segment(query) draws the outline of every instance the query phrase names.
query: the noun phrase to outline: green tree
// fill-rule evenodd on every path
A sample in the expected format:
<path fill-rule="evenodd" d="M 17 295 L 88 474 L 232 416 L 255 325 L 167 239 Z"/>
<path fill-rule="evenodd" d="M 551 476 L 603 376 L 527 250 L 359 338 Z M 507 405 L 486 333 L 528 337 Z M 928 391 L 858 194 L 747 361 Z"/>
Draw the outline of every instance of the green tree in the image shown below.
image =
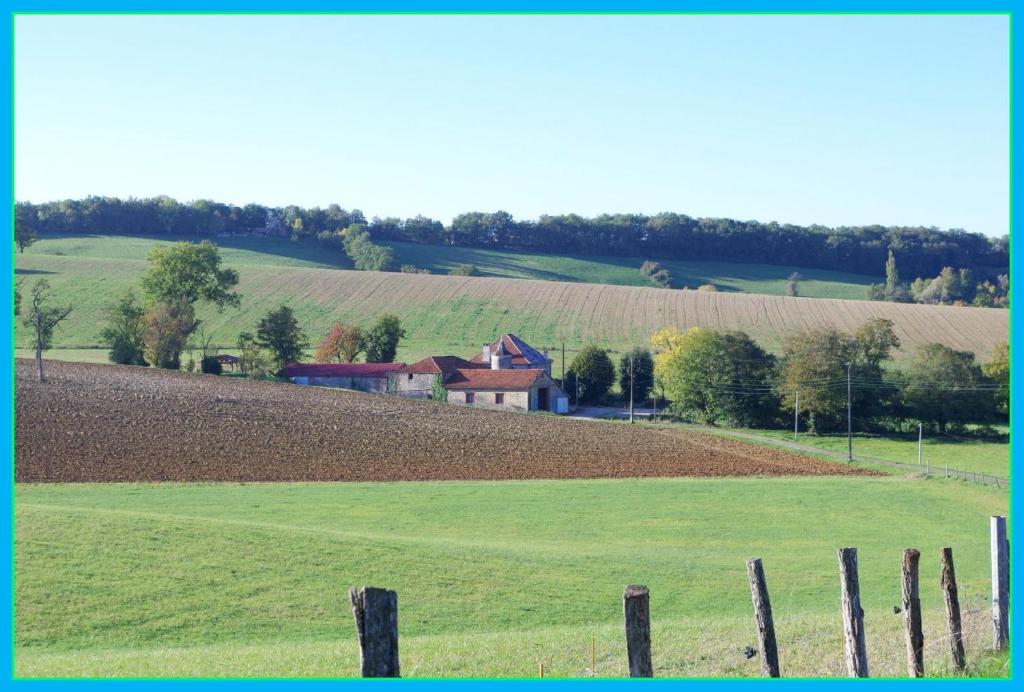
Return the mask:
<path fill-rule="evenodd" d="M 148 298 L 154 303 L 184 301 L 192 306 L 199 302 L 208 302 L 216 305 L 219 310 L 226 306 L 239 306 L 240 296 L 231 290 L 239 283 L 236 270 L 221 268 L 221 258 L 216 245 L 209 241 L 203 241 L 199 243 L 179 242 L 169 246 L 157 246 L 151 250 L 148 257 L 149 265 L 142 279 L 142 287 Z"/>
<path fill-rule="evenodd" d="M 256 334 L 256 342 L 271 354 L 279 370 L 289 363 L 299 361 L 309 344 L 291 308 L 283 305 L 278 308 L 269 312 L 258 324 Z"/>
<path fill-rule="evenodd" d="M 896 294 L 899 283 L 899 276 L 893 251 L 890 249 L 888 252 L 888 257 L 885 266 L 885 275 L 886 277 L 884 295 L 886 300 L 891 301 L 895 299 Z"/>
<path fill-rule="evenodd" d="M 19 316 L 21 311 L 21 287 L 23 280 L 19 279 L 14 282 L 13 293 L 13 300 L 14 316 Z"/>
<path fill-rule="evenodd" d="M 54 329 L 72 312 L 72 306 L 55 306 L 49 305 L 50 295 L 50 286 L 46 279 L 38 279 L 32 287 L 32 298 L 29 311 L 25 317 L 23 324 L 33 330 L 35 357 L 37 363 L 39 382 L 45 382 L 42 353 L 50 348 Z"/>
<path fill-rule="evenodd" d="M 587 345 L 580 350 L 570 364 L 569 370 L 572 374 L 574 384 L 578 383 L 579 395 L 579 401 L 590 403 L 595 403 L 601 400 L 607 393 L 615 381 L 615 368 L 610 358 L 605 350 L 593 345 Z"/>
<path fill-rule="evenodd" d="M 811 432 L 837 428 L 841 420 L 845 420 L 847 397 L 846 387 L 838 386 L 846 383 L 847 364 L 856 362 L 860 347 L 853 337 L 832 329 L 822 329 L 790 335 L 783 340 L 783 355 L 779 364 L 780 390 L 783 406 L 788 410 L 793 410 L 798 390 L 799 394 L 799 412 L 808 414 Z"/>
<path fill-rule="evenodd" d="M 398 317 L 391 314 L 380 315 L 376 322 L 365 334 L 364 342 L 365 360 L 369 363 L 385 363 L 394 362 L 400 341 L 406 334 L 402 327 Z"/>
<path fill-rule="evenodd" d="M 238 365 L 241 373 L 255 379 L 265 379 L 272 366 L 272 358 L 256 340 L 250 332 L 243 332 L 239 334 L 237 344 L 240 352 Z"/>
<path fill-rule="evenodd" d="M 640 403 L 646 400 L 654 382 L 654 362 L 651 354 L 648 349 L 638 347 L 620 357 L 618 372 L 620 389 L 627 398 L 632 380 L 634 402 Z"/>
<path fill-rule="evenodd" d="M 992 381 L 998 387 L 994 393 L 994 400 L 997 411 L 1005 416 L 1009 414 L 1009 381 L 1010 367 L 1008 342 L 1002 342 L 993 349 L 991 360 L 982 366 L 984 375 Z"/>
<path fill-rule="evenodd" d="M 873 368 L 880 368 L 882 363 L 891 359 L 893 350 L 898 350 L 902 344 L 894 330 L 894 321 L 883 318 L 871 318 L 860 327 L 854 334 L 858 352 L 858 362 Z"/>
<path fill-rule="evenodd" d="M 14 239 L 20 253 L 23 253 L 25 248 L 34 243 L 38 239 L 35 216 L 30 209 L 22 205 L 16 205 L 15 213 L 14 234 Z"/>
<path fill-rule="evenodd" d="M 143 337 L 143 348 L 145 360 L 157 367 L 176 370 L 180 368 L 180 353 L 186 346 L 189 338 L 198 327 L 199 323 L 195 318 L 193 307 L 187 300 L 180 298 L 158 302 L 149 310 L 144 318 Z"/>
<path fill-rule="evenodd" d="M 907 370 L 905 396 L 911 415 L 930 426 L 940 434 L 944 434 L 951 428 L 958 429 L 968 422 L 985 422 L 992 419 L 995 407 L 991 390 L 983 387 L 984 381 L 981 369 L 975 362 L 974 353 L 954 350 L 942 344 L 932 343 L 918 349 Z"/>
<path fill-rule="evenodd" d="M 729 331 L 721 334 L 724 357 L 721 367 L 731 373 L 730 385 L 724 408 L 727 419 L 732 425 L 750 427 L 764 427 L 774 424 L 778 416 L 780 406 L 778 398 L 772 386 L 775 374 L 775 359 L 745 333 L 741 331 Z"/>
<path fill-rule="evenodd" d="M 143 342 L 145 309 L 138 301 L 134 291 L 129 289 L 113 304 L 107 308 L 108 324 L 100 333 L 100 337 L 109 348 L 108 358 L 112 363 L 131 365 L 146 365 Z"/>
<path fill-rule="evenodd" d="M 777 414 L 778 404 L 770 386 L 773 369 L 773 359 L 743 332 L 718 332 L 704 328 L 696 327 L 683 332 L 672 327 L 652 335 L 652 343 L 658 351 L 654 359 L 656 381 L 671 401 L 673 410 L 679 415 L 709 424 L 727 421 L 737 425 L 752 425 L 771 422 Z"/>

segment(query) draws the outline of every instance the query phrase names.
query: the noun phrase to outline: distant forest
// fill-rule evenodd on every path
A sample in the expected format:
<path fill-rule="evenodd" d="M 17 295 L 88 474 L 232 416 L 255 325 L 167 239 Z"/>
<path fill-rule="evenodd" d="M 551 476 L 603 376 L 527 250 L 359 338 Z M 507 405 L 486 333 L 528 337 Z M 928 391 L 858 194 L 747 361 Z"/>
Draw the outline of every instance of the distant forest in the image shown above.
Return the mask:
<path fill-rule="evenodd" d="M 273 234 L 298 240 L 324 238 L 354 224 L 365 225 L 372 240 L 391 241 L 562 254 L 630 256 L 641 258 L 759 263 L 785 265 L 876 275 L 883 275 L 889 250 L 893 251 L 905 276 L 935 276 L 948 266 L 970 269 L 977 278 L 993 278 L 1009 269 L 1009 237 L 992 238 L 958 229 L 942 230 L 932 227 L 856 226 L 830 228 L 716 218 L 695 218 L 676 213 L 642 214 L 604 214 L 590 218 L 574 215 L 541 216 L 538 220 L 517 220 L 506 212 L 468 212 L 455 217 L 449 225 L 427 217 L 366 219 L 360 210 L 348 210 L 334 204 L 325 208 L 277 207 L 249 204 L 242 207 L 205 200 L 181 203 L 166 196 L 146 199 L 91 197 L 80 200 L 66 200 L 37 204 L 17 202 L 17 213 L 42 234 L 188 235 L 213 236 L 220 234 Z"/>

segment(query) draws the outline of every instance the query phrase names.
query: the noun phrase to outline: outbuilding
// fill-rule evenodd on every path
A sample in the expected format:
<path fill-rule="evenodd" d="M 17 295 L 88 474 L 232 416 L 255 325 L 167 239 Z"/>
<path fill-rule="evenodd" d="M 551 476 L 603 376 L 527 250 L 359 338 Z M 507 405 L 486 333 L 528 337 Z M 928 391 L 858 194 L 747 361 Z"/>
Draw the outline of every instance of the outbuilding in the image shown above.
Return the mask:
<path fill-rule="evenodd" d="M 388 375 L 404 367 L 405 363 L 350 363 L 328 364 L 305 364 L 293 363 L 286 366 L 278 375 L 287 378 L 296 384 L 350 389 L 381 394 L 387 393 Z"/>

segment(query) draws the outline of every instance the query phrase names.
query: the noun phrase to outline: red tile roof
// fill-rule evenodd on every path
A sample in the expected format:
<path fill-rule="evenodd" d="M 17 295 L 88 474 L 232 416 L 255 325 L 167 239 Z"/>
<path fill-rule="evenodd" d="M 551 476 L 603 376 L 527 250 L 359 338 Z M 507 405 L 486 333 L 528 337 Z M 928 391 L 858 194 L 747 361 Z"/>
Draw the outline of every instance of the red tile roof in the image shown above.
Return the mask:
<path fill-rule="evenodd" d="M 506 354 L 512 356 L 511 361 L 512 365 L 524 366 L 545 367 L 548 359 L 513 334 L 505 334 L 490 345 L 492 354 L 498 352 L 499 346 L 503 348 Z M 476 355 L 470 360 L 474 363 L 484 363 L 483 352 Z"/>
<path fill-rule="evenodd" d="M 307 364 L 291 363 L 280 372 L 278 376 L 289 377 L 356 377 L 385 378 L 388 373 L 402 369 L 406 365 L 402 363 L 356 363 L 324 364 Z"/>
<path fill-rule="evenodd" d="M 544 375 L 544 371 L 539 369 L 505 369 L 497 370 L 478 368 L 458 369 L 445 384 L 446 389 L 488 389 L 511 390 L 526 390 L 535 384 L 538 378 Z"/>
<path fill-rule="evenodd" d="M 448 373 L 453 372 L 459 369 L 467 369 L 487 367 L 490 366 L 477 365 L 462 358 L 448 355 L 450 356 L 432 356 L 402 368 L 401 373 L 422 374 L 431 374 Z"/>

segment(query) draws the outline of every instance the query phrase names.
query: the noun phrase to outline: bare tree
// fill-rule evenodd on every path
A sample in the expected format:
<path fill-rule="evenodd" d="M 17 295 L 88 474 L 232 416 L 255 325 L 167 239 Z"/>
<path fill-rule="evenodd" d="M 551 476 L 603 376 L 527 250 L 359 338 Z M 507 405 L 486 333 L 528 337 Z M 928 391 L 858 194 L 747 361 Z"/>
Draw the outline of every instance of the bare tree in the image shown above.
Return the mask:
<path fill-rule="evenodd" d="M 48 306 L 50 288 L 49 283 L 44 279 L 38 279 L 32 289 L 32 297 L 30 309 L 23 323 L 34 330 L 34 342 L 35 354 L 40 382 L 45 382 L 42 353 L 50 347 L 53 331 L 59 323 L 69 316 L 72 310 L 71 306 Z"/>

